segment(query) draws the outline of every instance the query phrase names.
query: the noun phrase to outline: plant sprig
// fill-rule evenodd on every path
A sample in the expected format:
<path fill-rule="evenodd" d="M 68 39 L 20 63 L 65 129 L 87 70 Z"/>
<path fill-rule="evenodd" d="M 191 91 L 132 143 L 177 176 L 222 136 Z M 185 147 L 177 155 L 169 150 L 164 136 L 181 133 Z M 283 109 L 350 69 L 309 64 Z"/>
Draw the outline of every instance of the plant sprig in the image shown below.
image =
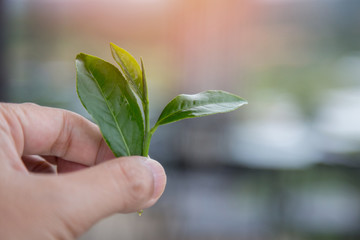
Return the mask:
<path fill-rule="evenodd" d="M 112 43 L 110 43 L 111 51 L 113 57 L 120 67 L 120 70 L 113 65 L 97 57 L 81 53 L 77 55 L 76 59 L 77 79 L 76 83 L 78 95 L 82 103 L 99 127 L 105 140 L 116 157 L 124 156 L 137 155 L 148 156 L 151 137 L 159 126 L 184 119 L 205 116 L 213 114 L 229 112 L 234 110 L 247 103 L 246 101 L 238 96 L 224 91 L 216 90 L 211 90 L 192 95 L 182 94 L 177 96 L 166 105 L 154 126 L 150 128 L 149 103 L 146 76 L 142 59 L 140 59 L 141 64 L 140 66 L 133 56 L 125 50 Z"/>

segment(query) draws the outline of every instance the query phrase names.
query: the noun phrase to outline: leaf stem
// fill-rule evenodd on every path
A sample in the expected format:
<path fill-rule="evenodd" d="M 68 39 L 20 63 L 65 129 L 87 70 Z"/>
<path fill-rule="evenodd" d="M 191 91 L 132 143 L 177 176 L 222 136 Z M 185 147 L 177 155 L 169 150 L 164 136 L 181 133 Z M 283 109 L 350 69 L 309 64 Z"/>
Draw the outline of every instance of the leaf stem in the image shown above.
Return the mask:
<path fill-rule="evenodd" d="M 154 132 L 155 132 L 159 125 L 157 123 L 156 125 L 152 127 L 150 131 L 151 135 L 152 136 Z"/>
<path fill-rule="evenodd" d="M 140 58 L 141 64 L 142 75 L 143 87 L 143 102 L 142 100 L 143 105 L 145 125 L 145 131 L 143 143 L 143 150 L 142 155 L 146 157 L 148 157 L 149 148 L 152 134 L 151 135 L 150 128 L 149 108 L 148 90 L 147 87 L 146 77 L 142 58 Z"/>
<path fill-rule="evenodd" d="M 147 157 L 148 155 L 150 144 L 152 136 L 156 129 L 157 129 L 158 125 L 155 125 L 151 130 L 145 133 L 144 143 L 143 148 L 143 156 Z"/>
<path fill-rule="evenodd" d="M 152 134 L 150 130 L 149 112 L 148 101 L 144 104 L 145 126 L 145 132 L 143 144 L 143 155 L 144 157 L 148 157 L 150 143 Z"/>

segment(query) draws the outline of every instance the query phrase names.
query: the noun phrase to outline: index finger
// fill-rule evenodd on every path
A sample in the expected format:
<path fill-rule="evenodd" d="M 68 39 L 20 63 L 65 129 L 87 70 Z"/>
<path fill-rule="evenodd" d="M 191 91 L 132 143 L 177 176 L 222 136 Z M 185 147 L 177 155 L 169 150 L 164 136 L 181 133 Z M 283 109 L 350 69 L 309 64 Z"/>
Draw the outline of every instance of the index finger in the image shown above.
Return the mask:
<path fill-rule="evenodd" d="M 19 156 L 28 155 L 52 155 L 74 162 L 89 166 L 94 165 L 99 162 L 113 158 L 114 155 L 104 141 L 98 127 L 87 119 L 75 113 L 65 110 L 46 107 L 42 107 L 38 105 L 26 103 L 27 104 L 2 104 L 0 113 L 5 119 L 11 129 L 10 133 L 15 145 L 17 152 Z"/>

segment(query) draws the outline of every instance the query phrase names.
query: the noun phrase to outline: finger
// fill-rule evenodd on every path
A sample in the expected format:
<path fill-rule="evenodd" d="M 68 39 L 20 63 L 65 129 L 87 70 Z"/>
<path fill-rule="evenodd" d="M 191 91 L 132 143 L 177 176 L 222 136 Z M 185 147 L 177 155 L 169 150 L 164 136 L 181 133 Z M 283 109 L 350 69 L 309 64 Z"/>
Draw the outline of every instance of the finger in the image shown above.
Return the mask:
<path fill-rule="evenodd" d="M 64 159 L 54 156 L 42 156 L 46 161 L 54 165 L 57 165 L 57 172 L 60 173 L 64 173 L 76 171 L 89 167 L 89 166 L 84 165 L 79 163 L 68 161 Z"/>
<path fill-rule="evenodd" d="M 54 165 L 57 165 L 58 159 L 61 159 L 58 157 L 54 156 L 42 155 L 41 157 L 48 162 Z"/>
<path fill-rule="evenodd" d="M 106 162 L 94 167 L 89 168 L 82 171 L 62 175 L 58 177 L 58 183 L 61 184 L 60 190 L 62 196 L 66 196 L 66 201 L 61 205 L 65 206 L 61 212 L 65 214 L 65 219 L 70 219 L 67 223 L 71 225 L 77 232 L 77 228 L 86 229 L 100 219 L 117 212 L 125 213 L 137 211 L 151 206 L 157 201 L 164 190 L 166 182 L 166 176 L 163 168 L 158 162 L 141 157 L 125 157 Z M 82 223 L 86 225 L 77 226 L 77 223 Z"/>
<path fill-rule="evenodd" d="M 6 119 L 12 123 L 12 131 L 10 131 L 11 137 L 16 145 L 19 156 L 26 155 L 53 155 L 74 162 L 89 166 L 93 165 L 99 162 L 113 158 L 114 156 L 102 138 L 101 134 L 97 126 L 79 115 L 69 111 L 53 108 L 43 107 L 33 104 L 1 104 L 2 108 L 7 108 L 1 113 L 6 115 Z"/>
<path fill-rule="evenodd" d="M 30 155 L 28 156 L 23 156 L 22 159 L 24 163 L 24 164 L 28 170 L 28 171 L 36 173 L 55 173 L 55 171 L 54 167 L 39 156 L 34 155 Z"/>
<path fill-rule="evenodd" d="M 66 160 L 60 159 L 58 159 L 57 162 L 57 172 L 60 173 L 65 173 L 72 172 L 80 170 L 87 168 L 89 167 L 87 166 L 79 163 L 71 162 Z"/>

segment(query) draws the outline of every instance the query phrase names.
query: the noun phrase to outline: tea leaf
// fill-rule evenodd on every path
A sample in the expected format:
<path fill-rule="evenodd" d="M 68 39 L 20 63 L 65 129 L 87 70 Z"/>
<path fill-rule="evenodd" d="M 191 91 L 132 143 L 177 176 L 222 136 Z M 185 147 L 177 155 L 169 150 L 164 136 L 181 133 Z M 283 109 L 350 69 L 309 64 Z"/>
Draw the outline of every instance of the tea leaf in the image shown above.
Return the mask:
<path fill-rule="evenodd" d="M 182 119 L 198 117 L 205 116 L 213 114 L 229 112 L 234 110 L 247 103 L 245 100 L 237 96 L 227 92 L 218 90 L 211 90 L 192 95 L 183 94 L 179 95 L 169 102 L 162 112 L 154 128 L 155 130 L 157 126 L 177 121 Z"/>
<path fill-rule="evenodd" d="M 125 78 L 130 84 L 135 93 L 136 93 L 143 102 L 145 101 L 143 94 L 143 89 L 142 72 L 140 67 L 138 63 L 135 59 L 130 53 L 123 49 L 112 43 L 110 43 L 110 44 L 112 55 L 115 60 L 121 68 Z"/>
<path fill-rule="evenodd" d="M 98 125 L 107 143 L 113 152 L 117 157 L 121 156 L 138 155 L 142 155 L 142 144 L 144 136 L 144 126 L 143 119 L 140 107 L 137 102 L 135 95 L 131 90 L 127 82 L 119 70 L 111 64 L 99 58 L 81 53 L 76 57 L 77 79 L 77 93 L 82 103 Z"/>

